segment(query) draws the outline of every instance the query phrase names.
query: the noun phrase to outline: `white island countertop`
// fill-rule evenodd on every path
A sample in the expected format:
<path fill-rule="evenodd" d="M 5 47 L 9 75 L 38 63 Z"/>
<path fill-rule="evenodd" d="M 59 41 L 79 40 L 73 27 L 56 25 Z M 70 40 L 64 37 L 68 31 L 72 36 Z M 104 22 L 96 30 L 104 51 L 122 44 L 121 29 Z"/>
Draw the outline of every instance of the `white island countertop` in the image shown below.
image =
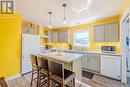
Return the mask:
<path fill-rule="evenodd" d="M 76 53 L 74 52 L 81 54 L 93 53 L 96 54 L 104 55 L 117 56 L 121 56 L 120 52 L 116 52 L 114 53 L 110 52 L 106 52 L 96 51 L 92 51 L 86 50 L 88 51 L 82 51 L 72 50 L 62 49 L 58 49 L 58 51 L 69 52 L 74 53 L 72 52 Z"/>
<path fill-rule="evenodd" d="M 44 56 L 51 59 L 63 62 L 68 63 L 70 63 L 77 59 L 82 57 L 84 55 L 71 53 L 61 52 L 52 52 L 50 53 L 40 53 L 41 56 Z"/>

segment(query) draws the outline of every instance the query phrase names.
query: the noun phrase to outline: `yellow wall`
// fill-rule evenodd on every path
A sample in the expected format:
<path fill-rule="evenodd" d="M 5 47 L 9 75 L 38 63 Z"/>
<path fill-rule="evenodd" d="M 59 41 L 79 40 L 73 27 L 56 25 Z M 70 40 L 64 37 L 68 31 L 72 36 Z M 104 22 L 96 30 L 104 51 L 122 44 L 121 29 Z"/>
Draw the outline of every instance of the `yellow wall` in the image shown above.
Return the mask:
<path fill-rule="evenodd" d="M 15 75 L 20 74 L 21 66 L 21 32 L 22 20 L 20 15 L 16 14 L 12 19 L 12 17 L 6 18 L 2 18 L 0 15 L 0 77 L 2 76 L 6 77 L 10 77 Z"/>
<path fill-rule="evenodd" d="M 92 50 L 99 50 L 102 45 L 112 45 L 117 46 L 117 49 L 119 52 L 120 48 L 120 42 L 109 42 L 95 43 L 93 37 L 94 39 L 93 35 L 94 37 L 93 29 L 93 25 L 101 24 L 113 22 L 119 22 L 119 16 L 114 16 L 116 17 L 112 17 L 102 20 L 87 24 L 78 26 L 73 26 L 75 27 L 61 29 L 55 30 L 47 30 L 53 32 L 57 31 L 61 32 L 59 31 L 70 30 L 71 32 L 70 37 L 71 41 L 70 39 L 72 45 L 73 43 L 73 31 L 78 30 L 89 29 L 90 31 L 91 39 L 90 37 L 91 41 L 91 44 L 90 42 L 91 46 L 89 49 Z"/>
<path fill-rule="evenodd" d="M 122 17 L 127 9 L 129 8 L 130 4 L 130 0 L 124 0 L 124 2 L 120 12 L 120 16 Z"/>

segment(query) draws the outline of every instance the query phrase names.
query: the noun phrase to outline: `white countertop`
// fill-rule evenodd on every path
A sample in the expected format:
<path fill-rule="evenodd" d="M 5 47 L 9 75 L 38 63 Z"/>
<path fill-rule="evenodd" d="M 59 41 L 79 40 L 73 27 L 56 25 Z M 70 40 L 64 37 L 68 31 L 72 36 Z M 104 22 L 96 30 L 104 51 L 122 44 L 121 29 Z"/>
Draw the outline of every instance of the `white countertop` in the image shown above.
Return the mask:
<path fill-rule="evenodd" d="M 70 63 L 77 59 L 82 57 L 84 55 L 71 53 L 59 52 L 52 52 L 50 53 L 40 53 L 41 56 L 44 56 L 51 59 L 56 60 L 67 63 Z"/>
<path fill-rule="evenodd" d="M 62 50 L 60 51 L 70 52 L 74 52 L 86 54 L 89 53 L 93 53 L 97 54 L 104 55 L 117 56 L 121 56 L 119 52 L 113 53 L 112 53 L 108 52 L 110 53 L 106 52 L 96 51 L 92 51 L 86 50 L 88 51 L 82 51 L 72 50 L 62 49 L 58 49 L 59 51 Z"/>

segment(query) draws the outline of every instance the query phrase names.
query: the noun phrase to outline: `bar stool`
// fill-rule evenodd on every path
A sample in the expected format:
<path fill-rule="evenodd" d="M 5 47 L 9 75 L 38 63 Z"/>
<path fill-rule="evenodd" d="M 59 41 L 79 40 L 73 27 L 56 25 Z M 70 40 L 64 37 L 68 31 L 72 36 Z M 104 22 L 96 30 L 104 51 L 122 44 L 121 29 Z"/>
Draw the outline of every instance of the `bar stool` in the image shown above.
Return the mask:
<path fill-rule="evenodd" d="M 48 60 L 48 64 L 50 77 L 50 87 L 65 87 L 63 86 L 75 87 L 75 73 L 66 69 L 64 69 L 64 67 L 63 63 L 53 62 L 55 61 Z"/>
<path fill-rule="evenodd" d="M 47 87 L 49 87 L 49 75 L 48 66 L 48 62 L 46 58 L 42 56 L 38 56 L 37 58 L 39 70 L 39 78 L 38 76 L 39 80 L 39 84 L 40 86 L 44 86 L 47 85 Z"/>
<path fill-rule="evenodd" d="M 0 87 L 8 87 L 7 83 L 6 82 L 4 77 L 0 77 Z"/>
<path fill-rule="evenodd" d="M 32 69 L 31 84 L 30 85 L 32 86 L 33 81 L 37 80 L 37 87 L 38 87 L 39 82 L 38 81 L 39 72 L 37 60 L 37 56 L 35 55 L 30 55 L 31 57 Z M 34 75 L 36 75 L 35 79 L 34 76 Z"/>

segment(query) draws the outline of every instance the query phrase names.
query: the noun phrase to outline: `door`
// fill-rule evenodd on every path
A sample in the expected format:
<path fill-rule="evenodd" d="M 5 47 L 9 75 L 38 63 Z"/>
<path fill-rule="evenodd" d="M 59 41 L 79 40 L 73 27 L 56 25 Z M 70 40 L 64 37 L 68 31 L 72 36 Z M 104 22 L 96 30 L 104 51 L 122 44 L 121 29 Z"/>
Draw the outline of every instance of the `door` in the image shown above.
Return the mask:
<path fill-rule="evenodd" d="M 127 77 L 127 81 L 130 85 L 130 21 L 128 17 L 125 22 L 126 26 L 126 67 L 127 73 L 126 71 Z"/>
<path fill-rule="evenodd" d="M 121 78 L 120 75 L 121 77 L 120 69 L 120 65 L 121 65 L 120 61 L 120 57 L 116 56 L 115 56 L 101 55 L 100 63 L 100 67 L 101 75 L 107 76 L 115 79 L 121 79 Z"/>
<path fill-rule="evenodd" d="M 53 37 L 52 35 L 53 41 L 53 42 L 57 42 L 57 34 L 58 36 L 57 32 L 53 32 Z"/>
<path fill-rule="evenodd" d="M 99 54 L 88 54 L 87 57 L 87 67 L 88 69 L 93 71 L 99 73 L 100 69 L 99 66 L 100 68 L 100 59 Z"/>
<path fill-rule="evenodd" d="M 106 24 L 105 27 L 105 41 L 108 42 L 115 42 L 119 41 L 119 35 L 118 37 L 119 33 L 119 30 L 118 25 L 119 27 L 118 23 L 108 23 L 110 24 Z"/>
<path fill-rule="evenodd" d="M 105 40 L 104 36 L 106 36 L 104 34 L 105 30 L 104 32 L 105 28 L 105 25 L 98 25 L 94 26 L 94 42 L 104 42 Z"/>
<path fill-rule="evenodd" d="M 24 35 L 22 38 L 22 74 L 24 74 L 31 71 L 32 70 L 31 67 L 32 67 L 31 64 L 30 55 L 29 55 L 31 50 L 30 47 L 31 49 L 30 41 L 31 43 L 30 39 L 31 39 L 28 35 Z"/>
<path fill-rule="evenodd" d="M 120 24 L 121 22 L 121 48 L 122 62 L 122 82 L 127 83 L 129 83 L 129 87 L 130 85 L 130 74 L 129 69 L 130 71 L 129 67 L 130 69 L 130 60 L 129 62 L 130 58 L 130 43 L 129 45 L 130 41 L 130 20 L 129 11 L 127 11 L 123 18 L 122 17 Z"/>
<path fill-rule="evenodd" d="M 30 72 L 32 69 L 31 60 L 30 55 L 33 54 L 38 54 L 40 51 L 40 35 L 34 35 L 24 34 L 22 37 L 22 74 L 24 74 Z"/>
<path fill-rule="evenodd" d="M 93 71 L 94 72 L 99 73 L 100 69 L 99 66 L 100 68 L 100 63 L 99 65 L 100 61 L 100 58 L 98 54 L 85 54 L 82 58 L 82 68 L 85 70 Z"/>
<path fill-rule="evenodd" d="M 82 68 L 87 69 L 87 54 L 84 54 L 82 57 Z"/>
<path fill-rule="evenodd" d="M 48 32 L 48 37 L 49 35 L 48 42 L 51 43 L 53 42 L 53 38 L 51 37 L 53 37 L 53 33 L 52 32 Z"/>

